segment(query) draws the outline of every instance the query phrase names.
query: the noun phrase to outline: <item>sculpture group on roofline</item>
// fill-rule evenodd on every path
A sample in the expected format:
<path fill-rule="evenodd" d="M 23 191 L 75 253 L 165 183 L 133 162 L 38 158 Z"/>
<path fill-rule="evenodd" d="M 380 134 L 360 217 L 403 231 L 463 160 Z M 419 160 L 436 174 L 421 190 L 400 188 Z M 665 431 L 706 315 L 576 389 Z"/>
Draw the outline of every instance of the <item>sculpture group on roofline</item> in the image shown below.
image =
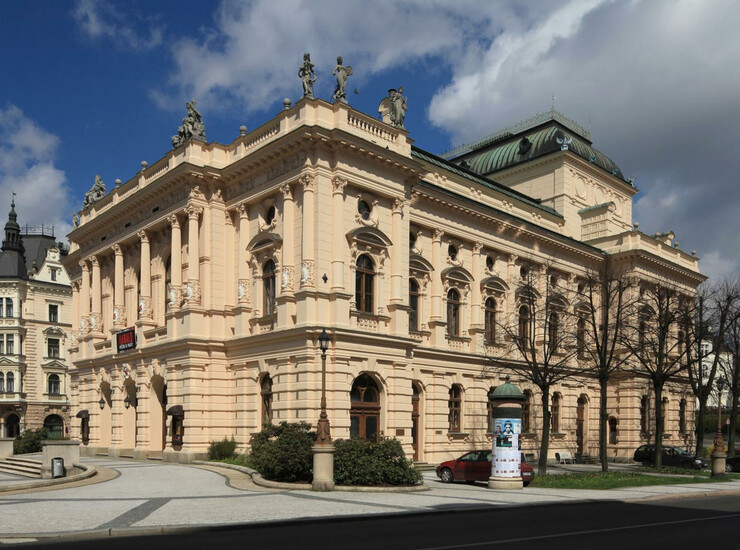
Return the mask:
<path fill-rule="evenodd" d="M 191 101 L 186 103 L 188 113 L 186 117 L 182 119 L 182 124 L 178 129 L 178 134 L 172 137 L 172 144 L 173 148 L 177 148 L 184 144 L 189 139 L 193 138 L 206 141 L 205 128 L 201 114 L 196 107 L 196 100 L 192 99 Z"/>
<path fill-rule="evenodd" d="M 85 194 L 82 206 L 83 210 L 91 206 L 96 202 L 101 199 L 106 195 L 106 187 L 100 175 L 96 175 L 92 188 Z"/>

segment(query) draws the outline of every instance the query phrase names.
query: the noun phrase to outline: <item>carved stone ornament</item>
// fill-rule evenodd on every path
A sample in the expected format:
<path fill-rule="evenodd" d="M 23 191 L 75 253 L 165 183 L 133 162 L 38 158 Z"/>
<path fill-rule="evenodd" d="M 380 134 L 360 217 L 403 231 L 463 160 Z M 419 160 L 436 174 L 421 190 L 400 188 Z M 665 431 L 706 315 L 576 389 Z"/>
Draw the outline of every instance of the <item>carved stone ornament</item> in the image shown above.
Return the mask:
<path fill-rule="evenodd" d="M 332 179 L 332 186 L 334 194 L 338 194 L 343 193 L 348 183 L 348 180 L 339 176 L 334 176 Z"/>
<path fill-rule="evenodd" d="M 102 317 L 100 313 L 92 313 L 89 318 L 90 324 L 90 329 L 96 331 L 102 330 Z"/>
<path fill-rule="evenodd" d="M 96 175 L 95 178 L 94 183 L 90 190 L 85 194 L 82 206 L 83 210 L 91 206 L 96 202 L 103 198 L 106 194 L 106 187 L 100 175 Z"/>
<path fill-rule="evenodd" d="M 282 268 L 281 277 L 281 289 L 284 291 L 292 291 L 294 287 L 294 272 L 292 266 L 286 266 Z"/>
<path fill-rule="evenodd" d="M 314 281 L 314 272 L 315 262 L 312 260 L 303 260 L 301 264 L 301 275 L 300 282 L 301 286 L 313 285 Z"/>
<path fill-rule="evenodd" d="M 114 324 L 123 324 L 126 315 L 125 306 L 115 306 L 113 309 L 113 316 L 112 314 Z"/>
<path fill-rule="evenodd" d="M 201 294 L 200 282 L 196 280 L 186 282 L 185 289 L 185 297 L 188 303 L 193 304 L 200 304 Z"/>
<path fill-rule="evenodd" d="M 150 319 L 152 316 L 152 310 L 151 297 L 146 297 L 142 296 L 139 300 L 139 314 L 141 318 Z"/>
<path fill-rule="evenodd" d="M 315 178 L 313 174 L 305 174 L 299 177 L 299 182 L 303 187 L 305 191 L 315 191 Z"/>
<path fill-rule="evenodd" d="M 239 302 L 244 302 L 249 303 L 250 299 L 248 290 L 249 286 L 249 279 L 239 279 L 237 286 L 237 298 Z"/>
<path fill-rule="evenodd" d="M 193 99 L 185 104 L 188 112 L 186 117 L 182 119 L 182 124 L 178 129 L 178 133 L 171 138 L 172 145 L 175 149 L 181 146 L 188 140 L 192 138 L 201 141 L 206 141 L 205 128 L 202 120 L 202 116 L 196 107 L 196 100 Z"/>

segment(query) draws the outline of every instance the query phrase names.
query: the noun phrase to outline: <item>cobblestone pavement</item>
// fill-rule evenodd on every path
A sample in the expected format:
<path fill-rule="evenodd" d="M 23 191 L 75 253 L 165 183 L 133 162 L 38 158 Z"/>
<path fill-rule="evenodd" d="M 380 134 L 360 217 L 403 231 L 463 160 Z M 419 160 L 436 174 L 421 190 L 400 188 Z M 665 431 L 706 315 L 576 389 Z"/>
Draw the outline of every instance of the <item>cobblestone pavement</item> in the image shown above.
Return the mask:
<path fill-rule="evenodd" d="M 483 484 L 441 484 L 432 471 L 423 474 L 430 491 L 407 493 L 342 492 L 321 493 L 299 490 L 278 490 L 255 486 L 246 474 L 209 466 L 203 467 L 123 460 L 85 458 L 84 462 L 96 466 L 101 471 L 116 471 L 118 476 L 109 475 L 106 481 L 78 486 L 18 494 L 0 494 L 0 542 L 10 542 L 15 537 L 43 537 L 66 533 L 107 530 L 111 532 L 130 529 L 248 523 L 321 517 L 397 513 L 484 506 L 504 506 L 589 500 L 628 500 L 655 497 L 695 496 L 716 492 L 740 492 L 740 481 L 630 488 L 607 491 L 527 488 L 521 491 L 490 490 Z M 583 469 L 580 464 L 565 469 Z"/>

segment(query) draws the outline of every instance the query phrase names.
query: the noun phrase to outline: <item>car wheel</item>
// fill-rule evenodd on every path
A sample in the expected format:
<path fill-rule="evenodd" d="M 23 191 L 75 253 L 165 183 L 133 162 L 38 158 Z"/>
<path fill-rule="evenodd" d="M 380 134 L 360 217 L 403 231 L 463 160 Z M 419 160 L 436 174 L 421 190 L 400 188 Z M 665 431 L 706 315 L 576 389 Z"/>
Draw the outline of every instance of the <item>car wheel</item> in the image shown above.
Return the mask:
<path fill-rule="evenodd" d="M 649 460 L 643 460 L 642 462 L 642 466 L 645 467 L 652 467 L 652 462 Z"/>
<path fill-rule="evenodd" d="M 525 481 L 527 482 L 523 482 L 523 486 L 526 487 L 532 482 L 530 481 Z"/>
<path fill-rule="evenodd" d="M 453 482 L 454 478 L 452 471 L 448 468 L 443 468 L 440 473 L 440 477 L 441 481 L 445 483 L 449 483 Z"/>
<path fill-rule="evenodd" d="M 691 462 L 686 461 L 681 463 L 681 467 L 685 469 L 689 469 L 693 468 L 693 463 Z"/>
<path fill-rule="evenodd" d="M 732 473 L 734 470 L 733 466 L 731 463 L 727 463 L 727 461 L 725 467 L 725 472 L 728 473 Z"/>

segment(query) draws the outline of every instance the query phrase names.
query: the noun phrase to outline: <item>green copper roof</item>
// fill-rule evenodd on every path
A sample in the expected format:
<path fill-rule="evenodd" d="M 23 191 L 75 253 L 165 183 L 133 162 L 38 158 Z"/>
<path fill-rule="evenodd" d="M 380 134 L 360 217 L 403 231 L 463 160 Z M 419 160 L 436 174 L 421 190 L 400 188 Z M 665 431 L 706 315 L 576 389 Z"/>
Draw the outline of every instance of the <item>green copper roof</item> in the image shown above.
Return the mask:
<path fill-rule="evenodd" d="M 551 124 L 516 136 L 504 142 L 496 144 L 489 148 L 471 152 L 452 161 L 456 163 L 466 162 L 470 170 L 480 175 L 488 175 L 537 158 L 564 150 L 567 150 L 596 165 L 618 178 L 629 183 L 617 165 L 609 157 L 592 147 L 590 143 L 578 135 L 563 128 L 556 124 Z"/>
<path fill-rule="evenodd" d="M 514 385 L 509 382 L 509 377 L 507 376 L 504 384 L 496 388 L 492 394 L 492 398 L 497 399 L 524 399 L 524 396 L 522 392 L 518 387 Z"/>

